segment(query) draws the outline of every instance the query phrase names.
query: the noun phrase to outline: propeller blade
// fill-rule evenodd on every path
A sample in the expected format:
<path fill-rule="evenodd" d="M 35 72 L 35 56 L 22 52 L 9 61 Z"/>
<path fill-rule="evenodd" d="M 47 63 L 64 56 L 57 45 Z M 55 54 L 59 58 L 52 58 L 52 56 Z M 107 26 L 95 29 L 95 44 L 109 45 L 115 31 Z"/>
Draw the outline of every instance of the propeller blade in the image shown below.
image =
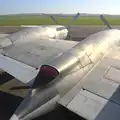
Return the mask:
<path fill-rule="evenodd" d="M 68 37 L 67 38 L 71 40 L 72 40 L 72 36 L 70 32 L 70 28 L 68 31 Z"/>
<path fill-rule="evenodd" d="M 112 29 L 112 28 L 105 17 L 102 15 L 100 15 L 100 18 L 105 25 L 110 29 Z"/>
<path fill-rule="evenodd" d="M 77 13 L 73 18 L 72 20 L 68 25 L 67 29 L 69 30 L 68 34 L 68 38 L 72 40 L 72 37 L 70 33 L 70 29 L 71 25 L 75 22 L 78 17 L 79 17 L 80 13 Z"/>
<path fill-rule="evenodd" d="M 80 13 L 77 13 L 73 18 L 71 22 L 69 23 L 69 27 L 72 23 L 73 25 L 73 21 L 74 23 L 78 17 L 79 17 Z"/>
<path fill-rule="evenodd" d="M 52 16 L 50 16 L 51 19 L 57 24 L 58 24 L 57 20 Z"/>

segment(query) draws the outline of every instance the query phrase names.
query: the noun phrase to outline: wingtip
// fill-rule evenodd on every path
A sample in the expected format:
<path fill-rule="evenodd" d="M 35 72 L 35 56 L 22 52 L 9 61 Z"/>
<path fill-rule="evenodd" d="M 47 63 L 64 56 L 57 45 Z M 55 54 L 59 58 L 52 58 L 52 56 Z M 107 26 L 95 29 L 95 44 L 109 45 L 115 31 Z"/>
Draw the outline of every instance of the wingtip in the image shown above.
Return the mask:
<path fill-rule="evenodd" d="M 19 120 L 19 119 L 14 113 L 10 119 L 11 120 Z"/>

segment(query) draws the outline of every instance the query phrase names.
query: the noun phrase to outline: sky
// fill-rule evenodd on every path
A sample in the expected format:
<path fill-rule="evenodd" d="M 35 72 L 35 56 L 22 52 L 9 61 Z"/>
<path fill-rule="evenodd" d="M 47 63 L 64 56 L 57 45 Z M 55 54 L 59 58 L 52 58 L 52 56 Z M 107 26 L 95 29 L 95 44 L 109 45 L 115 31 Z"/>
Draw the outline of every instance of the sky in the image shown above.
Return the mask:
<path fill-rule="evenodd" d="M 82 13 L 101 14 L 120 14 L 120 0 L 0 0 L 0 14 L 10 14 L 27 13 L 61 13 L 70 14 L 74 14 L 78 12 Z"/>

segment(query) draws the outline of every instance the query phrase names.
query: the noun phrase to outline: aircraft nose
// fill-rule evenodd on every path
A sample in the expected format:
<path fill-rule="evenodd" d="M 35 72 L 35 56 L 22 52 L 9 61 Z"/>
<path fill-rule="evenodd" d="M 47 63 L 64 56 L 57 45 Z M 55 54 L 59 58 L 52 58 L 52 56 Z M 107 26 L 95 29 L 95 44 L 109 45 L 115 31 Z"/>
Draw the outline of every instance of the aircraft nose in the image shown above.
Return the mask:
<path fill-rule="evenodd" d="M 32 89 L 30 90 L 25 98 L 18 108 L 15 112 L 13 116 L 12 116 L 10 120 L 29 120 L 25 117 L 28 116 L 26 117 L 30 118 L 30 114 L 34 112 L 36 109 L 41 108 L 40 111 L 36 111 L 39 112 L 39 115 L 45 114 L 47 109 L 47 108 L 42 109 L 41 105 L 42 106 L 45 105 L 47 103 L 52 99 L 58 94 L 56 89 L 52 86 L 48 86 L 50 87 L 46 87 L 40 90 L 41 89 Z M 36 115 L 35 117 L 37 117 Z"/>
<path fill-rule="evenodd" d="M 13 116 L 9 119 L 12 120 L 19 120 L 19 119 L 14 113 Z"/>

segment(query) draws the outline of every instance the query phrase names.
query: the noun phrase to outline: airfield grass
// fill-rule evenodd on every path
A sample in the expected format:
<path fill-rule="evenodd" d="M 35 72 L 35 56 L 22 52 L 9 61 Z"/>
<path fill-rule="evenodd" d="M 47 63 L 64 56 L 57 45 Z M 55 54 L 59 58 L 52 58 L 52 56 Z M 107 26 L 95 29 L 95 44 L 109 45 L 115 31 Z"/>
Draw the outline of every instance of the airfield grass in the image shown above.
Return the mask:
<path fill-rule="evenodd" d="M 17 25 L 15 26 L 24 25 L 54 25 L 55 23 L 51 20 L 50 16 L 46 16 L 32 15 L 8 15 L 6 16 L 0 16 L 0 26 L 11 26 L 15 25 L 13 26 Z M 80 16 L 74 23 L 74 25 L 103 25 L 102 21 L 100 20 L 99 16 L 97 17 L 98 16 L 93 16 L 87 17 L 89 16 L 83 17 Z M 64 25 L 68 25 L 68 24 L 72 19 L 72 17 L 60 17 L 59 16 L 55 17 L 57 20 L 59 24 Z M 120 17 L 106 17 L 110 24 L 113 25 L 120 25 Z"/>

